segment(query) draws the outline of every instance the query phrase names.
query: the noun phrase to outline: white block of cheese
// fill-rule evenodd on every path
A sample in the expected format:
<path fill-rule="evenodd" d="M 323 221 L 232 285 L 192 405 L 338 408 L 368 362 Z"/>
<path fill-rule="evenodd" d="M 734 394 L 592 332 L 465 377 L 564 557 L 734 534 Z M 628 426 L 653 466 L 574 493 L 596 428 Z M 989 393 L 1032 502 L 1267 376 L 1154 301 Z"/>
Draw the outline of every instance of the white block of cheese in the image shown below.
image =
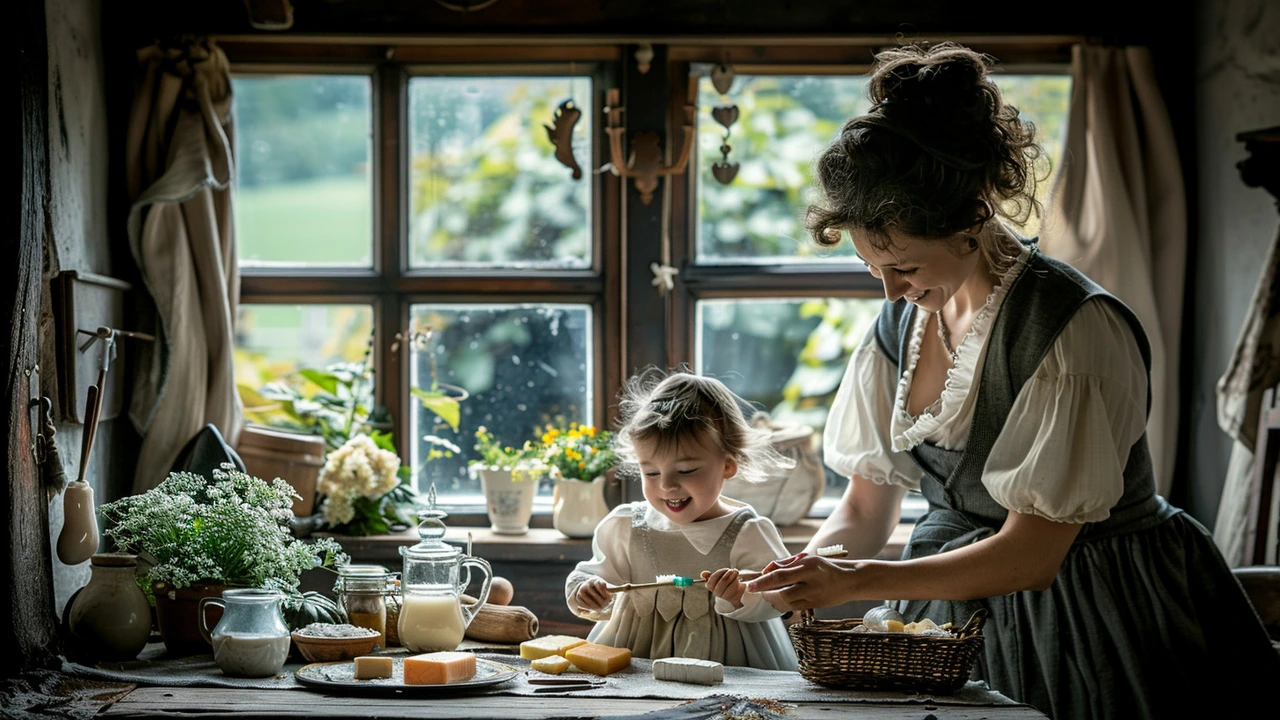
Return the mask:
<path fill-rule="evenodd" d="M 654 680 L 660 680 L 707 685 L 719 684 L 723 682 L 724 674 L 724 669 L 721 663 L 713 661 L 688 658 L 663 658 L 652 661 Z"/>

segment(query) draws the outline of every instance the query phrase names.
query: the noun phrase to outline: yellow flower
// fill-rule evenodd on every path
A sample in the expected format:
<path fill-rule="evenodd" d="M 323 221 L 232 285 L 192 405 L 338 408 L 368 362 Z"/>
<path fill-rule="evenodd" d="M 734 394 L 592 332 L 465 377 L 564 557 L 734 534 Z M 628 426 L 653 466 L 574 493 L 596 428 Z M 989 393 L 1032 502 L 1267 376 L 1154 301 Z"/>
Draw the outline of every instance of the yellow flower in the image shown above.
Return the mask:
<path fill-rule="evenodd" d="M 577 466 L 581 469 L 585 468 L 585 462 L 579 462 Z"/>
<path fill-rule="evenodd" d="M 597 448 L 593 446 L 589 448 L 591 453 L 595 453 L 597 452 Z"/>
<path fill-rule="evenodd" d="M 588 437 L 594 437 L 597 431 L 594 426 L 584 426 L 582 429 L 582 433 Z"/>

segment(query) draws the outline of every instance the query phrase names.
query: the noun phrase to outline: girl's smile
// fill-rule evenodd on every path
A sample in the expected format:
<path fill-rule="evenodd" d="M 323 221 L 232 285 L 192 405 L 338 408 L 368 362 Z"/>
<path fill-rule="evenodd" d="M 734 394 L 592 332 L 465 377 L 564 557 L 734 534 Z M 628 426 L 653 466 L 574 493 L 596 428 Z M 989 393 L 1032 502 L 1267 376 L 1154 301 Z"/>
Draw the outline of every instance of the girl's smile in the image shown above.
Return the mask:
<path fill-rule="evenodd" d="M 636 440 L 635 449 L 643 479 L 643 492 L 649 504 L 673 522 L 685 524 L 722 516 L 731 510 L 720 501 L 720 493 L 725 479 L 737 473 L 737 463 L 732 457 L 696 438 L 659 448 L 656 439 Z"/>

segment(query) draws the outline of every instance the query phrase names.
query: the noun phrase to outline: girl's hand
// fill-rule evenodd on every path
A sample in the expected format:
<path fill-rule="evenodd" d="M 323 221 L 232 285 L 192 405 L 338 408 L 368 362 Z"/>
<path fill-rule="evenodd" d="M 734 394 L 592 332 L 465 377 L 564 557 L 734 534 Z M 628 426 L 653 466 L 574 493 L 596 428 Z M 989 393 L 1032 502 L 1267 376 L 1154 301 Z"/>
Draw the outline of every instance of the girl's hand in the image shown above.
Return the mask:
<path fill-rule="evenodd" d="M 739 580 L 739 570 L 726 568 L 712 572 L 702 571 L 702 578 L 706 580 L 706 586 L 709 591 L 718 598 L 724 599 L 738 609 L 743 607 L 742 598 L 746 591 L 746 584 Z"/>
<path fill-rule="evenodd" d="M 601 610 L 608 605 L 613 594 L 606 589 L 607 583 L 600 577 L 591 577 L 582 583 L 577 590 L 576 599 L 579 606 L 588 610 L 597 611 Z"/>
<path fill-rule="evenodd" d="M 832 560 L 815 556 L 807 557 L 802 555 L 783 559 L 767 565 L 765 574 L 745 585 L 748 592 L 759 592 L 776 609 L 782 612 L 827 607 L 839 605 L 856 596 L 857 568 L 855 561 Z"/>

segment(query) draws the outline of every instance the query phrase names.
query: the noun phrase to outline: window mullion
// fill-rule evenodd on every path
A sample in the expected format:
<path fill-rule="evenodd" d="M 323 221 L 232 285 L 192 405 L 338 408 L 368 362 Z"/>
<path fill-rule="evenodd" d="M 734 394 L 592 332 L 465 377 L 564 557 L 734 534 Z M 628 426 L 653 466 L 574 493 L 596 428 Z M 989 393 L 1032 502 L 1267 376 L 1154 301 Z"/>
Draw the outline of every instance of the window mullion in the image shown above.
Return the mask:
<path fill-rule="evenodd" d="M 387 62 L 377 68 L 373 156 L 377 165 L 375 195 L 378 210 L 375 214 L 375 268 L 385 287 L 396 287 L 404 269 L 403 251 L 404 243 L 402 200 L 404 196 L 404 164 L 400 156 L 405 135 L 406 109 L 405 91 L 407 86 L 402 67 Z M 407 438 L 409 423 L 407 396 L 408 378 L 408 349 L 402 345 L 395 353 L 390 351 L 394 335 L 407 327 L 408 305 L 404 298 L 393 292 L 381 294 L 377 307 L 375 357 L 378 371 L 377 400 L 388 410 L 402 463 L 408 464 L 412 447 Z"/>

